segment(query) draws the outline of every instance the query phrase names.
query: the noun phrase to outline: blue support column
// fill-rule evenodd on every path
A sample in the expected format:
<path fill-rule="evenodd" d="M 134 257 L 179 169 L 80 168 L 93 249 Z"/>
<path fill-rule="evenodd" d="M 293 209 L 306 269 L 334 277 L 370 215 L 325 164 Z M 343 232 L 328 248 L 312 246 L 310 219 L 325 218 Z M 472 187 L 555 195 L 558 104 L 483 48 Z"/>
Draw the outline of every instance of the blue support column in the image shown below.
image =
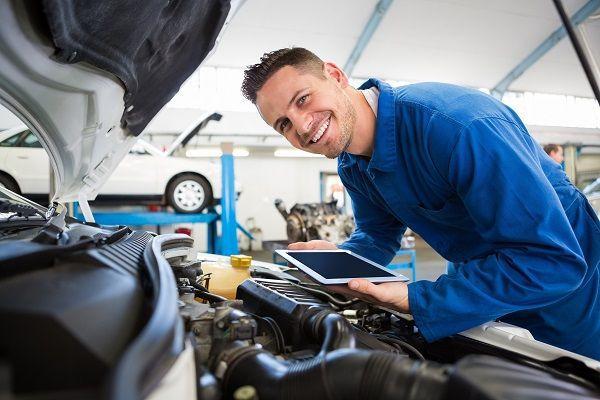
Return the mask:
<path fill-rule="evenodd" d="M 567 33 L 564 26 L 561 26 L 548 37 L 522 61 L 514 68 L 491 90 L 491 94 L 496 98 L 501 99 L 503 95 L 512 83 L 517 79 L 528 69 L 565 37 Z M 590 0 L 574 14 L 571 19 L 573 25 L 576 26 L 584 21 L 600 7 L 600 0 Z"/>
<path fill-rule="evenodd" d="M 222 178 L 221 215 L 221 231 L 220 253 L 226 255 L 238 254 L 239 250 L 237 238 L 237 225 L 235 205 L 236 197 L 235 188 L 233 147 L 233 143 L 222 143 L 221 148 L 223 153 L 221 157 L 222 169 Z"/>
<path fill-rule="evenodd" d="M 217 228 L 216 224 L 217 224 L 216 220 L 207 224 L 207 253 L 217 253 Z"/>
<path fill-rule="evenodd" d="M 379 25 L 381 21 L 387 12 L 393 1 L 394 0 L 379 0 L 370 18 L 358 39 L 356 44 L 344 67 L 344 72 L 350 77 L 355 66 Z"/>

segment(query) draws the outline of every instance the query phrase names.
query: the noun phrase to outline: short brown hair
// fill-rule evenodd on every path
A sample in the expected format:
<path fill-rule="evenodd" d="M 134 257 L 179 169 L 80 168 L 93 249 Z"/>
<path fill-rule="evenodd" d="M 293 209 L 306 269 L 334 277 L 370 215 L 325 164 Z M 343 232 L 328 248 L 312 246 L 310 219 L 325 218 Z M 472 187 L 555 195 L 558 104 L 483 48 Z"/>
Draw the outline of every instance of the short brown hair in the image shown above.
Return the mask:
<path fill-rule="evenodd" d="M 558 151 L 560 146 L 559 145 L 550 143 L 550 144 L 545 145 L 543 148 L 545 152 L 549 155 L 553 152 L 557 152 Z"/>
<path fill-rule="evenodd" d="M 244 78 L 241 89 L 244 97 L 256 104 L 257 93 L 271 76 L 281 68 L 287 66 L 292 66 L 315 74 L 322 73 L 324 63 L 320 58 L 310 51 L 304 48 L 298 47 L 292 48 L 284 48 L 263 54 L 258 64 L 248 66 L 244 73 Z"/>

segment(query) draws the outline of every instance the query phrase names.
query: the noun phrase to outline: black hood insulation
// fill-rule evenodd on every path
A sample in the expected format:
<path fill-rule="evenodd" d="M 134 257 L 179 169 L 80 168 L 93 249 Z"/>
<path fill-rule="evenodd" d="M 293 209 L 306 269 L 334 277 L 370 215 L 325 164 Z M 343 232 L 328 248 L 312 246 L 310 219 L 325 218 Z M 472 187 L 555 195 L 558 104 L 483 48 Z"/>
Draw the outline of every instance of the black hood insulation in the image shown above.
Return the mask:
<path fill-rule="evenodd" d="M 215 41 L 224 24 L 230 9 L 230 0 L 126 0 L 83 1 L 69 0 L 43 0 L 43 6 L 54 44 L 57 49 L 55 56 L 58 61 L 66 63 L 85 62 L 116 75 L 124 84 L 126 91 L 124 98 L 125 108 L 120 124 L 133 135 L 138 136 L 157 113 L 177 92 L 184 81 L 193 73 L 215 45 Z"/>

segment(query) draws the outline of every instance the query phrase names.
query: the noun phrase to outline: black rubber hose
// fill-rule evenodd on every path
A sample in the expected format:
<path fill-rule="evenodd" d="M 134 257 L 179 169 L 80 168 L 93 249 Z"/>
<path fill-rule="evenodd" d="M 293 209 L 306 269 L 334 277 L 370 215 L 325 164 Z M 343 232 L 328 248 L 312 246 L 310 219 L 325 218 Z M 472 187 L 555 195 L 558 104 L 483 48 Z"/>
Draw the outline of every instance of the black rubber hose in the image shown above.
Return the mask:
<path fill-rule="evenodd" d="M 356 348 L 356 341 L 352 325 L 342 316 L 330 310 L 317 308 L 311 308 L 306 311 L 302 324 L 304 332 L 315 341 L 321 343 L 321 347 L 320 356 L 330 351 L 343 348 Z"/>
<path fill-rule="evenodd" d="M 205 288 L 197 283 L 191 282 L 190 284 L 195 290 L 195 296 L 203 299 L 208 301 L 212 303 L 222 302 L 223 301 L 227 301 L 228 299 L 224 297 L 210 292 Z"/>
<path fill-rule="evenodd" d="M 307 399 L 362 399 L 366 400 L 375 399 L 413 400 L 420 399 L 439 400 L 444 398 L 448 368 L 432 363 L 415 361 L 386 352 L 351 349 L 340 349 L 306 361 L 279 361 L 271 354 L 261 350 L 254 352 L 244 352 L 236 359 L 232 359 L 223 379 L 223 386 L 226 390 L 225 397 L 230 399 L 235 389 L 245 385 L 252 385 L 258 392 L 258 396 L 261 400 L 280 399 L 294 400 Z"/>
<path fill-rule="evenodd" d="M 227 357 L 229 366 L 224 377 L 223 386 L 227 390 L 226 397 L 230 397 L 236 388 L 246 385 L 253 385 L 258 391 L 259 398 L 263 400 L 284 398 L 289 399 L 427 399 L 435 400 L 443 398 L 443 386 L 446 380 L 446 369 L 436 364 L 422 363 L 410 360 L 405 357 L 385 352 L 361 350 L 355 349 L 355 338 L 352 326 L 346 319 L 330 310 L 313 308 L 307 311 L 302 323 L 304 331 L 308 336 L 321 343 L 321 352 L 309 361 L 279 361 L 273 355 L 260 349 L 241 348 Z"/>

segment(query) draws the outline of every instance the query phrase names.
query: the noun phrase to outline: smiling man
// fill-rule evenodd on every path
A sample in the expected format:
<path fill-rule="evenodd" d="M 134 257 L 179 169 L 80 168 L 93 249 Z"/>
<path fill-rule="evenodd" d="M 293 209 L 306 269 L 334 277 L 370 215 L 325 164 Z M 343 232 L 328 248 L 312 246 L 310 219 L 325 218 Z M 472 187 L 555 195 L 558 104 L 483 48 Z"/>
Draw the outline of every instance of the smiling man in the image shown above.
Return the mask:
<path fill-rule="evenodd" d="M 493 98 L 478 91 L 445 84 L 425 83 L 393 88 L 378 79 L 370 79 L 358 89 L 351 87 L 343 71 L 334 64 L 324 62 L 308 50 L 300 48 L 285 48 L 263 55 L 261 62 L 246 69 L 242 90 L 244 95 L 255 104 L 263 119 L 297 148 L 337 159 L 339 174 L 352 199 L 357 228 L 349 240 L 340 246 L 385 265 L 394 257 L 407 226 L 418 232 L 439 254 L 458 265 L 453 275 L 442 275 L 436 282 L 388 283 L 375 285 L 361 279 L 350 281 L 347 292 L 411 314 L 424 337 L 430 341 L 497 319 L 529 329 L 536 339 L 600 360 L 600 298 L 599 293 L 600 223 L 586 199 L 569 181 L 559 166 L 547 157 L 512 110 Z M 323 240 L 289 245 L 294 249 L 332 249 L 334 245 Z"/>

